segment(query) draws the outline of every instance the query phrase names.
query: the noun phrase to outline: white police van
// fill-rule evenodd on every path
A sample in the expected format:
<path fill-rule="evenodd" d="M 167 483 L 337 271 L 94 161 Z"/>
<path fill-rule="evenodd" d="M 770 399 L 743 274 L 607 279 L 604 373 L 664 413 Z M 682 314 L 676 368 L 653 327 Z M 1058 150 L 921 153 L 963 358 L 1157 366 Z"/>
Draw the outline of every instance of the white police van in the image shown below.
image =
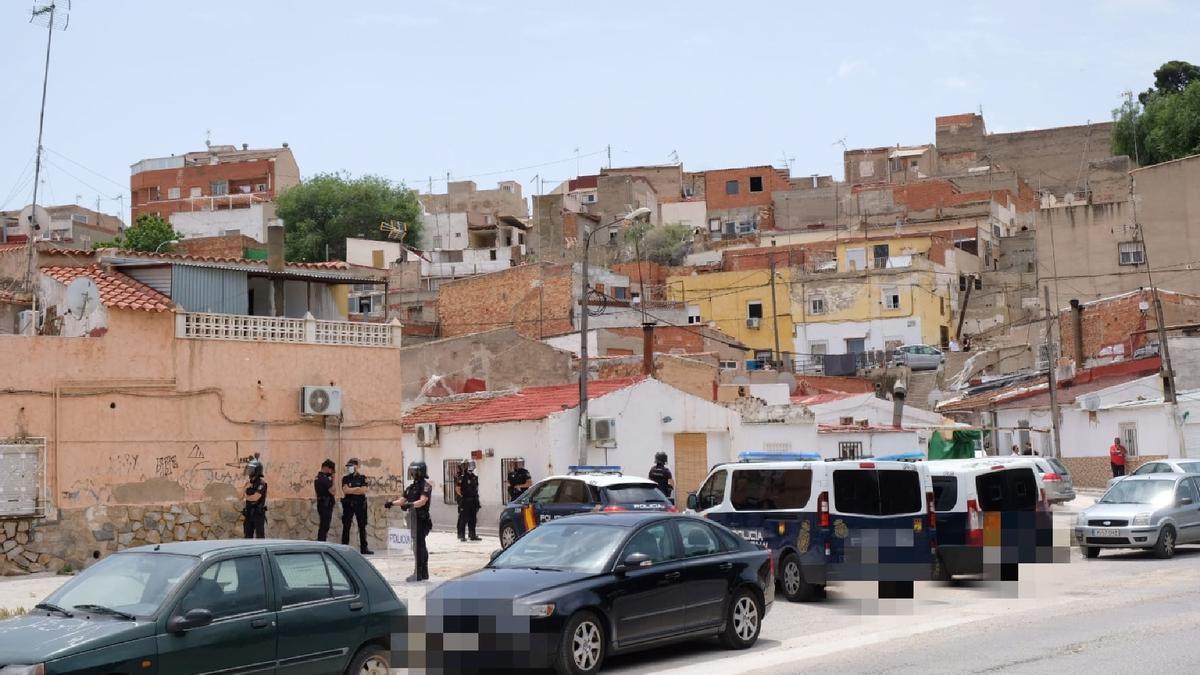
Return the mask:
<path fill-rule="evenodd" d="M 911 598 L 911 582 L 939 577 L 932 486 L 927 468 L 921 463 L 884 460 L 823 460 L 815 453 L 741 453 L 738 462 L 717 465 L 711 470 L 698 491 L 688 496 L 688 508 L 729 528 L 747 540 L 772 551 L 782 592 L 791 601 L 805 601 L 817 597 L 828 583 L 836 581 L 879 581 Z"/>

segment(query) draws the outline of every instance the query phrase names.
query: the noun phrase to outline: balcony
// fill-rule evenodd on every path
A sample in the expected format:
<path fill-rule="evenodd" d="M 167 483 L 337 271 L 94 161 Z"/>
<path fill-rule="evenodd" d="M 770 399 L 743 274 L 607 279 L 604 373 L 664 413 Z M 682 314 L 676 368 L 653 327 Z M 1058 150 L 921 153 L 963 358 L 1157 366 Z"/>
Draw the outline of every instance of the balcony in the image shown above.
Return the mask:
<path fill-rule="evenodd" d="M 317 320 L 310 313 L 301 319 L 230 314 L 183 312 L 176 314 L 176 338 L 191 339 L 368 347 L 399 348 L 401 344 L 401 327 L 398 321 L 387 324 Z"/>

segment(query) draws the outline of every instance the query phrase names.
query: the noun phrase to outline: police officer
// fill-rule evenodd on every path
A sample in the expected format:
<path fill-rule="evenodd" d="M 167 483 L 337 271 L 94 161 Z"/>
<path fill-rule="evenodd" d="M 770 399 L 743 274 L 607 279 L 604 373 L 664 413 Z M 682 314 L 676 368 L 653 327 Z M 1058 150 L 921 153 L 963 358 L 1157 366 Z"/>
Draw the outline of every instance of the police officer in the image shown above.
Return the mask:
<path fill-rule="evenodd" d="M 346 466 L 346 473 L 341 480 L 342 500 L 342 523 L 343 527 L 341 541 L 342 545 L 349 545 L 351 521 L 357 520 L 359 535 L 360 552 L 364 555 L 372 555 L 373 551 L 369 550 L 367 538 L 367 479 L 359 471 L 360 466 L 358 458 L 350 458 Z"/>
<path fill-rule="evenodd" d="M 523 460 L 517 460 L 514 467 L 509 473 L 507 478 L 508 484 L 508 494 L 510 502 L 516 499 L 527 489 L 532 485 L 532 480 L 529 471 L 525 469 Z"/>
<path fill-rule="evenodd" d="M 465 534 L 469 531 L 470 541 L 481 541 L 476 532 L 477 514 L 481 506 L 479 496 L 479 481 L 476 473 L 476 463 L 471 459 L 465 465 L 465 469 L 459 476 L 455 486 L 455 492 L 458 503 L 457 533 L 459 541 L 466 541 Z"/>
<path fill-rule="evenodd" d="M 244 489 L 244 538 L 265 538 L 265 529 L 267 505 L 267 484 L 263 477 L 264 473 L 262 464 L 257 455 L 247 464 L 245 471 L 248 479 Z"/>
<path fill-rule="evenodd" d="M 432 485 L 427 479 L 427 467 L 424 461 L 415 461 L 410 464 L 408 472 L 411 483 L 406 487 L 403 497 L 396 502 L 389 501 L 384 504 L 387 509 L 398 503 L 401 509 L 408 512 L 414 549 L 415 573 L 406 579 L 408 583 L 429 580 L 426 538 L 432 527 L 432 521 L 430 515 L 430 505 L 432 493 Z"/>
<path fill-rule="evenodd" d="M 314 485 L 319 522 L 317 541 L 326 542 L 331 524 L 335 501 L 333 490 L 333 475 L 336 465 L 331 459 L 326 459 L 322 464 L 319 472 L 314 479 Z"/>
<path fill-rule="evenodd" d="M 674 488 L 674 481 L 671 471 L 666 467 L 667 455 L 664 451 L 660 451 L 655 454 L 655 464 L 648 474 L 648 478 L 656 483 L 661 491 L 671 500 Z"/>

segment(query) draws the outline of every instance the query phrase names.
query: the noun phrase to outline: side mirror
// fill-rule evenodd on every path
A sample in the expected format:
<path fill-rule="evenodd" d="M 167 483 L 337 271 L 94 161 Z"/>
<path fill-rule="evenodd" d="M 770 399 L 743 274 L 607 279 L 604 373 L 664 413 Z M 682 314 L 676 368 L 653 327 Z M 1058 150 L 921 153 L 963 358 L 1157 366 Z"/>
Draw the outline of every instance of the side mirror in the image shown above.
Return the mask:
<path fill-rule="evenodd" d="M 696 493 L 689 493 L 687 499 L 687 507 L 689 510 L 696 511 L 698 510 L 698 498 Z"/>
<path fill-rule="evenodd" d="M 639 552 L 629 554 L 616 568 L 616 572 L 622 573 L 634 569 L 651 565 L 651 559 L 647 554 Z"/>
<path fill-rule="evenodd" d="M 172 617 L 168 622 L 167 627 L 168 632 L 175 633 L 181 633 L 188 630 L 206 626 L 212 623 L 213 618 L 211 611 L 204 609 L 197 608 L 188 611 L 185 615 Z"/>
<path fill-rule="evenodd" d="M 1181 497 L 1178 501 L 1178 506 L 1185 506 L 1193 504 L 1193 499 L 1190 497 Z"/>

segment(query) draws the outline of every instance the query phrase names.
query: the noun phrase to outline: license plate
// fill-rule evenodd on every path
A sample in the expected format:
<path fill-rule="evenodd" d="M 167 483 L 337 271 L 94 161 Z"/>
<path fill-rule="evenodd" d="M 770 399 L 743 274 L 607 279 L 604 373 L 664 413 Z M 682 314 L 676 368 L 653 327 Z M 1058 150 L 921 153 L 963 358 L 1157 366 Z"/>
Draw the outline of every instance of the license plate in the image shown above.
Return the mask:
<path fill-rule="evenodd" d="M 1120 535 L 1120 531 L 1116 529 L 1092 529 L 1092 536 L 1103 537 L 1115 537 Z"/>

